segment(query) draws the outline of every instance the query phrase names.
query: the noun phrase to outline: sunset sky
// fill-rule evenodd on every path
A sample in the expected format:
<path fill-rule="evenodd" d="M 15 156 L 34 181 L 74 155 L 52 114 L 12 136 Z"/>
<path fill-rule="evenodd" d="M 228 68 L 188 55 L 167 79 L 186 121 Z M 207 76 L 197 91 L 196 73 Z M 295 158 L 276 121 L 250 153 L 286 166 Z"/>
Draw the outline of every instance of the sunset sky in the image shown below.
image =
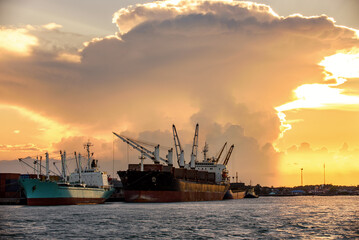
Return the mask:
<path fill-rule="evenodd" d="M 0 5 L 0 172 L 19 172 L 24 171 L 12 161 L 21 157 L 41 155 L 48 151 L 55 158 L 60 150 L 84 151 L 82 145 L 89 139 L 94 145 L 94 151 L 104 170 L 113 173 L 112 160 L 115 155 L 115 170 L 126 169 L 128 162 L 137 163 L 139 154 L 114 138 L 112 131 L 169 147 L 173 146 L 172 123 L 176 124 L 180 139 L 185 146 L 188 161 L 195 124 L 199 123 L 199 138 L 201 150 L 206 140 L 210 148 L 210 154 L 215 155 L 225 142 L 236 145 L 228 167 L 232 177 L 237 171 L 241 182 L 271 186 L 300 186 L 300 169 L 303 168 L 304 184 L 323 184 L 323 164 L 326 170 L 326 183 L 338 185 L 359 185 L 359 2 L 355 0 L 338 0 L 204 1 L 120 1 L 68 0 L 56 1 L 34 0 L 2 0 Z"/>

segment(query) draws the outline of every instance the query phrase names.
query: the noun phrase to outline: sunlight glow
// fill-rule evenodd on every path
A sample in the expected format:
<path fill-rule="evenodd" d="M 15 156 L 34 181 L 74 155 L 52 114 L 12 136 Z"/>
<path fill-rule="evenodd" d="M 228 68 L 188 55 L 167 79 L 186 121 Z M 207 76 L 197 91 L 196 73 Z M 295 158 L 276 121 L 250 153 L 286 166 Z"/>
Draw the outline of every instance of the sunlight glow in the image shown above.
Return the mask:
<path fill-rule="evenodd" d="M 340 107 L 349 110 L 351 106 L 359 104 L 359 96 L 355 96 L 345 95 L 343 89 L 335 88 L 329 85 L 325 84 L 306 84 L 301 86 L 294 90 L 295 95 L 297 100 L 287 103 L 275 108 L 276 110 L 280 112 L 294 109 L 305 108 L 314 108 L 331 109 Z"/>
<path fill-rule="evenodd" d="M 63 26 L 59 24 L 54 23 L 50 23 L 48 24 L 42 26 L 42 27 L 48 30 L 54 30 L 62 28 Z"/>
<path fill-rule="evenodd" d="M 0 28 L 0 49 L 6 50 L 15 53 L 25 56 L 31 55 L 30 54 L 31 46 L 35 46 L 38 45 L 38 39 L 34 36 L 29 35 L 27 29 L 10 29 Z"/>
<path fill-rule="evenodd" d="M 336 78 L 340 77 L 349 78 L 359 78 L 359 48 L 353 48 L 349 51 L 341 51 L 331 56 L 325 57 L 319 64 L 319 65 L 324 67 L 326 71 L 331 73 L 332 77 Z"/>
<path fill-rule="evenodd" d="M 61 55 L 60 53 L 56 59 L 60 61 L 63 61 L 75 63 L 80 63 L 81 61 L 81 56 L 79 55 L 67 53 L 61 53 Z"/>
<path fill-rule="evenodd" d="M 280 120 L 281 125 L 280 128 L 280 133 L 279 138 L 282 138 L 284 134 L 285 131 L 286 133 L 286 131 L 291 129 L 293 127 L 287 122 L 286 118 L 286 115 L 282 112 L 277 112 L 278 117 Z"/>
<path fill-rule="evenodd" d="M 2 108 L 3 109 L 11 109 L 15 110 L 25 117 L 32 120 L 33 121 L 39 123 L 43 126 L 42 129 L 42 138 L 51 140 L 52 141 L 59 141 L 61 138 L 75 135 L 80 133 L 79 132 L 72 129 L 74 128 L 57 122 L 25 108 L 20 107 L 12 105 L 6 105 L 0 104 L 0 112 Z M 20 133 L 20 131 L 15 129 L 14 133 Z"/>
<path fill-rule="evenodd" d="M 359 48 L 353 48 L 349 51 L 341 51 L 334 55 L 326 57 L 318 64 L 324 67 L 327 81 L 329 79 L 336 79 L 336 83 L 332 84 L 307 84 L 300 86 L 292 92 L 294 92 L 295 100 L 291 102 L 282 105 L 275 108 L 279 113 L 290 110 L 297 109 L 307 108 L 330 109 L 357 110 L 359 103 L 359 96 L 345 94 L 351 90 L 349 89 L 342 89 L 338 87 L 346 82 L 348 78 L 359 78 Z"/>

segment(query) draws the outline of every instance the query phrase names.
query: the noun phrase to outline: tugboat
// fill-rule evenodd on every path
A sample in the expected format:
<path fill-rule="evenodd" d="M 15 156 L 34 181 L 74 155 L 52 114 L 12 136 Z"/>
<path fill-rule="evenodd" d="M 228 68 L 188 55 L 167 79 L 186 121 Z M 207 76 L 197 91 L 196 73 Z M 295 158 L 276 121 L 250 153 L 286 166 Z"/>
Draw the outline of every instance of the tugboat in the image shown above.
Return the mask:
<path fill-rule="evenodd" d="M 254 188 L 249 188 L 248 190 L 247 188 L 244 198 L 258 198 L 259 196 L 255 193 Z"/>
<path fill-rule="evenodd" d="M 89 204 L 93 204 L 104 203 L 106 199 L 110 197 L 114 190 L 108 183 L 108 177 L 106 173 L 98 170 L 97 164 L 99 160 L 91 159 L 93 154 L 90 154 L 90 148 L 91 144 L 89 142 L 85 145 L 88 155 L 87 162 L 87 166 L 84 170 L 81 163 L 81 154 L 74 153 L 77 165 L 77 169 L 67 177 L 66 171 L 66 152 L 61 153 L 62 175 L 60 181 L 54 181 L 50 180 L 49 172 L 49 154 L 45 153 L 46 159 L 46 177 L 42 179 L 40 173 L 38 170 L 41 165 L 40 161 L 35 161 L 36 164 L 37 178 L 33 179 L 27 178 L 21 178 L 20 183 L 24 189 L 28 205 L 66 205 Z M 25 163 L 20 157 L 19 161 Z"/>
<path fill-rule="evenodd" d="M 207 158 L 208 146 L 206 143 L 203 150 L 204 156 L 202 161 L 197 161 L 198 137 L 198 132 L 199 126 L 197 123 L 193 140 L 192 151 L 189 164 L 185 164 L 184 150 L 182 149 L 175 125 L 172 126 L 178 167 L 173 167 L 173 148 L 169 149 L 165 159 L 159 155 L 160 145 L 155 145 L 154 151 L 149 150 L 138 141 L 115 133 L 114 134 L 130 146 L 140 152 L 140 164 L 129 164 L 127 171 L 118 171 L 118 174 L 123 184 L 125 201 L 128 202 L 172 202 L 195 201 L 205 201 L 222 200 L 229 187 L 229 179 L 226 167 L 234 147 L 234 145 L 231 146 L 225 157 L 222 164 L 218 162 L 225 146 L 223 147 L 221 152 L 218 157 Z M 143 164 L 146 157 L 152 160 L 154 164 Z M 160 164 L 161 160 L 165 165 Z"/>

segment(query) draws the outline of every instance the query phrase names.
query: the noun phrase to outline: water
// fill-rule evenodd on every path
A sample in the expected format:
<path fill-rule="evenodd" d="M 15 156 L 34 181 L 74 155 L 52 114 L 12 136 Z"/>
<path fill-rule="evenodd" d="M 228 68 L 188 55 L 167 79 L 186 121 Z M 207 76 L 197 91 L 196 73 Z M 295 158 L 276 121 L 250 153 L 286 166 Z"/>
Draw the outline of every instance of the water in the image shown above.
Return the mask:
<path fill-rule="evenodd" d="M 20 206 L 0 206 L 0 239 L 24 238 L 29 239 L 63 239 L 67 238 L 90 239 L 100 239 L 104 238 L 115 239 L 251 239 L 310 239 L 323 238 L 336 239 L 340 238 L 359 239 L 359 196 L 335 196 L 331 197 L 309 196 L 301 197 L 264 197 L 257 199 L 246 199 L 210 202 L 200 202 L 149 204 L 109 203 L 101 205 L 60 206 L 42 207 Z"/>

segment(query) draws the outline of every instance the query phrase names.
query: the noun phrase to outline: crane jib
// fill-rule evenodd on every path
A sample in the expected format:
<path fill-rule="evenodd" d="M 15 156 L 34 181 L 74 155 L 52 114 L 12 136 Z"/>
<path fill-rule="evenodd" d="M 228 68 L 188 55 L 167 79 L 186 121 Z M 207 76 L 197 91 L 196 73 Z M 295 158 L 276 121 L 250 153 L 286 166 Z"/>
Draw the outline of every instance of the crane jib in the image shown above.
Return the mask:
<path fill-rule="evenodd" d="M 152 152 L 134 140 L 120 135 L 114 132 L 112 133 L 133 148 L 138 151 L 145 156 L 152 160 L 156 163 L 159 163 L 159 160 L 164 161 L 162 162 L 168 163 L 168 160 L 165 159 L 159 156 L 159 148 L 160 144 L 155 147 L 155 151 Z"/>

